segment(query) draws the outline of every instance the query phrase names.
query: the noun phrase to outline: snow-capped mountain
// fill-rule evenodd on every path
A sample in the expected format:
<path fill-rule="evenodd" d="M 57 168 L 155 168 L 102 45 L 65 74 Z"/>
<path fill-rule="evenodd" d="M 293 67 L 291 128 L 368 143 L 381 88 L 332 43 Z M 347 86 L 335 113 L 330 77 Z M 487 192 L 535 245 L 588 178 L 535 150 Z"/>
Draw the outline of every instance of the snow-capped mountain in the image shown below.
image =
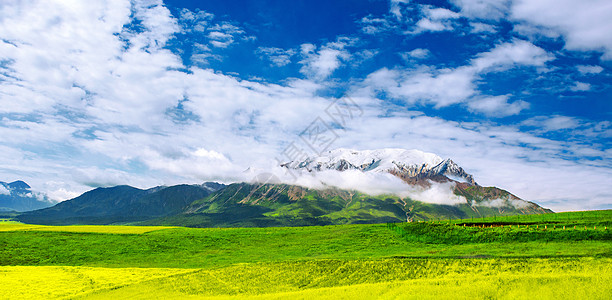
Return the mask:
<path fill-rule="evenodd" d="M 292 161 L 281 165 L 287 168 L 312 172 L 331 170 L 343 171 L 348 170 L 358 170 L 366 172 L 390 173 L 401 178 L 410 183 L 416 180 L 423 179 L 438 179 L 442 176 L 458 182 L 463 182 L 472 185 L 477 185 L 472 175 L 468 174 L 459 166 L 450 159 L 443 159 L 437 155 L 417 150 L 394 149 L 388 148 L 389 149 L 367 150 L 360 151 L 349 149 L 338 149 L 329 151 L 320 156 L 307 158 L 302 161 Z"/>
<path fill-rule="evenodd" d="M 26 211 L 48 207 L 53 205 L 46 195 L 32 191 L 30 186 L 26 183 L 22 181 L 15 181 L 10 183 L 2 182 L 0 180 L 0 211 Z"/>

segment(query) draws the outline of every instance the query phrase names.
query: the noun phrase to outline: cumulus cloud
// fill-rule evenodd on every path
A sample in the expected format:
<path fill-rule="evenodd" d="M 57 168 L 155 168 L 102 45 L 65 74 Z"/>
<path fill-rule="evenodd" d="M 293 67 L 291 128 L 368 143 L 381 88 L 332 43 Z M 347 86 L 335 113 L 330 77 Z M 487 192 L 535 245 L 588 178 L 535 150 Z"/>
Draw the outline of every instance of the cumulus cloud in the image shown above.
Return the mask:
<path fill-rule="evenodd" d="M 453 21 L 461 16 L 457 13 L 452 11 L 444 8 L 436 8 L 429 6 L 421 6 L 421 13 L 425 16 L 415 23 L 416 29 L 412 33 L 416 34 L 429 31 L 433 32 L 446 31 L 450 31 L 454 29 Z"/>
<path fill-rule="evenodd" d="M 497 33 L 498 30 L 496 26 L 490 24 L 478 22 L 471 22 L 469 23 L 471 28 L 470 32 L 476 34 L 490 34 Z"/>
<path fill-rule="evenodd" d="M 529 108 L 530 105 L 527 102 L 520 100 L 510 103 L 508 101 L 508 95 L 502 95 L 498 96 L 485 97 L 477 99 L 472 100 L 467 104 L 469 109 L 476 112 L 482 113 L 489 116 L 499 117 L 503 117 L 508 116 L 519 114 L 523 110 Z"/>
<path fill-rule="evenodd" d="M 514 19 L 524 21 L 527 25 L 534 26 L 540 26 L 551 29 L 563 35 L 565 42 L 565 48 L 569 50 L 588 51 L 600 51 L 604 53 L 603 58 L 607 60 L 612 59 L 612 41 L 609 34 L 612 30 L 612 20 L 609 15 L 612 15 L 612 6 L 609 1 L 603 0 L 585 1 L 557 0 L 531 1 L 521 0 L 512 2 L 511 14 Z"/>
<path fill-rule="evenodd" d="M 596 65 L 577 65 L 576 67 L 579 72 L 584 75 L 597 74 L 601 73 L 603 70 L 604 69 L 600 66 Z"/>
<path fill-rule="evenodd" d="M 410 58 L 419 59 L 424 59 L 430 56 L 431 52 L 427 49 L 419 48 L 403 53 L 401 53 L 402 58 L 406 59 L 404 60 L 409 60 Z"/>
<path fill-rule="evenodd" d="M 575 82 L 574 85 L 570 86 L 570 90 L 575 92 L 579 92 L 588 91 L 591 89 L 591 85 L 589 83 L 581 82 Z"/>
<path fill-rule="evenodd" d="M 503 18 L 507 15 L 511 1 L 509 0 L 451 0 L 450 2 L 461 9 L 461 15 L 471 18 L 489 20 L 499 20 Z"/>
<path fill-rule="evenodd" d="M 483 74 L 503 71 L 516 67 L 541 67 L 555 58 L 543 49 L 523 40 L 514 40 L 510 42 L 500 44 L 489 51 L 480 53 L 473 58 L 468 65 L 461 66 L 453 69 L 449 68 L 434 69 L 425 67 L 409 71 L 391 70 L 384 68 L 368 75 L 365 82 L 370 88 L 384 90 L 393 96 L 404 100 L 410 103 L 420 102 L 433 104 L 437 108 L 444 107 L 465 102 L 474 97 L 479 96 L 476 81 Z M 472 103 L 471 109 L 476 111 L 492 113 L 492 106 L 502 107 L 502 98 L 487 98 L 481 96 Z M 528 107 L 527 103 L 520 101 L 509 104 L 506 100 L 505 107 L 510 109 L 509 113 L 515 114 Z"/>
<path fill-rule="evenodd" d="M 318 49 L 315 45 L 307 43 L 301 45 L 301 55 L 303 58 L 300 62 L 303 66 L 300 70 L 300 72 L 311 78 L 318 80 L 322 80 L 327 78 L 337 69 L 341 66 L 343 62 L 347 62 L 351 57 L 351 55 L 345 48 L 355 41 L 344 39 L 339 39 L 338 41 L 328 43 Z"/>
<path fill-rule="evenodd" d="M 534 66 L 539 67 L 543 66 L 548 62 L 554 59 L 554 56 L 543 49 L 529 42 L 522 40 L 515 40 L 508 43 L 503 43 L 498 45 L 490 51 L 478 54 L 476 58 L 472 60 L 472 65 L 475 69 L 475 71 L 480 73 L 484 72 L 499 71 L 507 69 L 516 66 Z"/>
<path fill-rule="evenodd" d="M 609 33 L 612 29 L 612 22 L 610 16 L 612 12 L 612 5 L 606 0 L 583 1 L 579 2 L 568 0 L 551 0 L 539 1 L 519 0 L 515 1 L 505 0 L 454 0 L 450 2 L 460 9 L 460 15 L 475 20 L 485 20 L 497 22 L 503 19 L 508 20 L 513 23 L 514 31 L 523 36 L 533 40 L 544 38 L 555 38 L 562 37 L 565 44 L 566 49 L 574 51 L 599 51 L 603 53 L 603 59 L 608 60 L 612 59 L 612 41 L 609 37 Z"/>

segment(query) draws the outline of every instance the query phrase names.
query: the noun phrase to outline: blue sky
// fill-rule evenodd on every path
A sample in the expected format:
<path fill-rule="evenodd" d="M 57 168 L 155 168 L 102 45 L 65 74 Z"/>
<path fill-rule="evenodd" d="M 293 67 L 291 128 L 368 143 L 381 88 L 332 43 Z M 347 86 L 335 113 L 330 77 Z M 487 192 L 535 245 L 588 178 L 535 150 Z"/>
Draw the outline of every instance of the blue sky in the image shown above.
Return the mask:
<path fill-rule="evenodd" d="M 557 210 L 612 208 L 612 87 L 612 4 L 608 1 L 514 1 L 498 0 L 402 1 L 145 1 L 11 1 L 0 3 L 0 181 L 23 180 L 57 200 L 65 200 L 93 187 L 123 184 L 145 187 L 166 184 L 245 180 L 244 170 L 250 167 L 267 169 L 288 158 L 287 147 L 300 145 L 306 153 L 316 150 L 305 146 L 299 135 L 317 119 L 336 131 L 330 147 L 369 149 L 391 147 L 421 150 L 452 158 L 484 185 L 503 187 L 523 198 Z M 338 124 L 325 113 L 329 106 L 346 96 L 360 111 L 345 124 Z"/>

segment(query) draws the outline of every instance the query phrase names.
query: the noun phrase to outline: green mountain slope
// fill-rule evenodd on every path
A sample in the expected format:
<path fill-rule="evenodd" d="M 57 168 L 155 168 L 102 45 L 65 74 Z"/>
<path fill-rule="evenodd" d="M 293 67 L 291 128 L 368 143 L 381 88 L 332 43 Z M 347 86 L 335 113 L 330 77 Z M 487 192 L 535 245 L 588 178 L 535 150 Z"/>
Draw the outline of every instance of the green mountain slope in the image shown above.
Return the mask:
<path fill-rule="evenodd" d="M 545 213 L 552 212 L 532 203 L 521 200 L 507 192 L 496 188 L 478 187 L 474 189 L 457 188 L 455 193 L 465 195 L 471 204 L 451 205 L 440 205 L 425 203 L 391 195 L 371 196 L 355 191 L 349 191 L 332 188 L 324 190 L 317 190 L 296 186 L 280 184 L 258 184 L 236 183 L 205 198 L 195 201 L 185 208 L 182 213 L 139 223 L 143 225 L 176 225 L 197 227 L 284 226 L 375 223 L 440 219 L 453 219 L 507 215 Z M 491 204 L 487 204 L 491 200 L 496 200 Z"/>

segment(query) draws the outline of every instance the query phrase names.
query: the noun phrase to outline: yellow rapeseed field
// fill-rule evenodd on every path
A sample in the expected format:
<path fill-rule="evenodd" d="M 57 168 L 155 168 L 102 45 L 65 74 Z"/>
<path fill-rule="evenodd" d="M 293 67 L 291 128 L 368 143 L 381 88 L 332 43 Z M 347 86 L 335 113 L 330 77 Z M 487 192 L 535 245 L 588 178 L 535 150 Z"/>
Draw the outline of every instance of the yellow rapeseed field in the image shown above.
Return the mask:
<path fill-rule="evenodd" d="M 0 267 L 0 299 L 56 299 L 61 298 L 106 299 L 296 299 L 326 298 L 331 299 L 609 299 L 612 295 L 612 258 L 582 258 L 578 259 L 493 259 L 413 260 L 395 259 L 346 261 L 326 260 L 301 261 L 273 263 L 239 264 L 223 268 L 207 269 L 177 269 L 58 267 Z"/>
<path fill-rule="evenodd" d="M 1 266 L 0 271 L 0 299 L 58 299 L 77 296 L 99 290 L 108 290 L 136 284 L 143 281 L 180 274 L 185 274 L 194 271 L 187 269 L 157 269 L 135 268 L 102 268 L 80 267 L 34 266 Z"/>
<path fill-rule="evenodd" d="M 82 225 L 60 226 L 33 225 L 14 222 L 0 222 L 0 231 L 45 231 L 68 232 L 95 233 L 127 234 L 140 234 L 163 229 L 173 228 L 175 227 L 151 226 L 121 226 L 99 225 Z"/>

